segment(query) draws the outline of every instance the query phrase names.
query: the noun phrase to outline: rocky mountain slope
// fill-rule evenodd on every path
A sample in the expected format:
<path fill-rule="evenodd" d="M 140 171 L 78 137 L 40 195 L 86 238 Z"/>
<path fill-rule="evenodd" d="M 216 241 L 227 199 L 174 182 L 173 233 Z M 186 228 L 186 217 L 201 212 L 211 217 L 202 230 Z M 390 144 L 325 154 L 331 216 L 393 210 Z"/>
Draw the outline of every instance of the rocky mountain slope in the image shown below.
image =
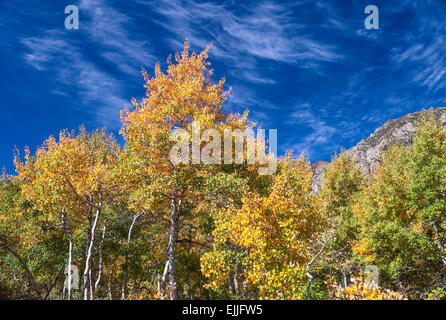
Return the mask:
<path fill-rule="evenodd" d="M 416 124 L 420 116 L 427 111 L 422 111 L 408 114 L 398 119 L 388 120 L 366 139 L 361 140 L 357 145 L 346 151 L 357 163 L 360 169 L 367 173 L 371 173 L 375 170 L 381 153 L 389 144 L 396 143 L 407 145 L 411 144 L 411 137 L 415 130 Z M 322 183 L 323 168 L 329 163 L 319 160 L 312 165 L 314 181 L 313 189 L 316 193 L 319 190 Z M 436 117 L 441 119 L 444 125 L 446 125 L 446 108 L 438 108 L 433 110 Z"/>

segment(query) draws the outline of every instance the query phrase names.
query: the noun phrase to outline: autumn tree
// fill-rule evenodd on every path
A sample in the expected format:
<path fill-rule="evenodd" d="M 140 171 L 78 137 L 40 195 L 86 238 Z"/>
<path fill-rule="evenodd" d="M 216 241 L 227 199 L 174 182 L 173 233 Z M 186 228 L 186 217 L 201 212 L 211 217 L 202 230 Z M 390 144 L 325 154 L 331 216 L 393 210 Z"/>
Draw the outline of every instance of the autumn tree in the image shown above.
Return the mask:
<path fill-rule="evenodd" d="M 0 290 L 6 287 L 11 297 L 15 298 L 36 299 L 47 299 L 55 296 L 55 285 L 63 278 L 63 269 L 66 250 L 63 245 L 63 235 L 46 218 L 43 212 L 34 209 L 32 204 L 24 196 L 21 190 L 19 181 L 16 176 L 4 174 L 1 179 L 0 190 Z"/>
<path fill-rule="evenodd" d="M 424 292 L 444 285 L 444 226 L 445 198 L 444 194 L 446 162 L 445 131 L 440 122 L 431 115 L 418 123 L 413 140 L 413 146 L 392 146 L 387 150 L 370 183 L 364 190 L 354 207 L 355 214 L 361 222 L 361 236 L 355 250 L 366 262 L 375 264 L 380 270 L 380 281 L 389 286 L 394 287 L 413 297 L 422 297 Z"/>
<path fill-rule="evenodd" d="M 95 284 L 92 273 L 92 257 L 98 227 L 100 222 L 100 218 L 109 202 L 113 200 L 112 193 L 114 186 L 109 174 L 120 149 L 116 142 L 102 130 L 97 130 L 89 135 L 83 127 L 77 136 L 66 131 L 62 131 L 59 136 L 59 141 L 51 137 L 44 142 L 42 147 L 38 148 L 34 157 L 27 148 L 25 154 L 25 162 L 23 163 L 17 154 L 15 160 L 16 168 L 24 195 L 34 204 L 35 208 L 45 213 L 48 220 L 58 225 L 66 236 L 69 242 L 68 257 L 68 298 L 71 298 L 71 271 L 74 237 L 80 228 L 85 228 L 86 241 L 85 256 L 85 266 L 83 275 L 84 299 L 94 298 Z"/>
<path fill-rule="evenodd" d="M 326 231 L 327 243 L 324 254 L 326 256 L 325 267 L 330 276 L 334 276 L 338 279 L 340 274 L 345 286 L 351 273 L 355 272 L 354 255 L 353 248 L 358 239 L 360 230 L 358 220 L 353 214 L 352 205 L 359 193 L 364 182 L 364 175 L 357 166 L 352 158 L 345 151 L 339 155 L 335 155 L 332 159 L 331 163 L 324 169 L 323 176 L 323 183 L 320 191 L 318 195 L 319 201 L 327 222 L 327 227 Z"/>
<path fill-rule="evenodd" d="M 127 157 L 125 175 L 130 187 L 129 206 L 136 214 L 143 213 L 152 217 L 153 221 L 164 226 L 161 233 L 158 237 L 158 241 L 167 240 L 165 251 L 165 265 L 158 283 L 160 297 L 174 299 L 178 297 L 178 283 L 176 262 L 178 242 L 200 243 L 200 234 L 194 226 L 197 218 L 195 209 L 203 191 L 201 187 L 217 168 L 206 164 L 199 156 L 207 152 L 214 159 L 211 164 L 217 165 L 224 155 L 219 152 L 222 142 L 212 136 L 198 133 L 197 144 L 192 151 L 188 142 L 181 156 L 198 155 L 191 161 L 178 164 L 170 160 L 170 153 L 178 141 L 172 138 L 172 131 L 181 129 L 190 136 L 194 136 L 194 125 L 198 123 L 202 129 L 214 129 L 222 134 L 224 129 L 247 128 L 247 114 L 241 116 L 237 114 L 228 115 L 221 109 L 230 92 L 224 90 L 224 78 L 214 84 L 211 79 L 212 70 L 208 69 L 208 46 L 200 53 L 189 52 L 189 42 L 186 40 L 183 52 L 175 54 L 175 63 L 168 59 L 167 73 L 162 72 L 160 64 L 155 65 L 154 77 L 150 78 L 147 72 L 143 71 L 146 84 L 146 97 L 139 102 L 133 99 L 133 109 L 126 109 L 121 113 L 122 127 L 121 132 L 126 142 Z M 187 228 L 193 235 L 193 239 L 179 237 Z M 213 148 L 203 150 L 205 144 L 213 142 Z"/>
<path fill-rule="evenodd" d="M 25 275 L 23 281 L 32 290 L 27 290 L 30 297 L 42 298 L 42 291 L 29 264 L 29 262 L 24 254 L 29 246 L 29 244 L 36 244 L 31 240 L 36 234 L 36 226 L 30 226 L 23 217 L 23 213 L 27 210 L 23 207 L 19 207 L 20 197 L 21 199 L 20 187 L 13 177 L 4 174 L 0 182 L 0 264 L 3 271 L 9 269 L 9 274 L 14 274 L 17 279 L 22 277 L 13 269 L 23 270 Z M 11 291 L 14 286 L 8 279 L 4 278 L 2 272 L 0 278 L 0 289 Z M 20 288 L 16 288 L 18 289 L 16 293 L 9 292 L 9 294 L 15 294 L 20 295 Z M 12 256 L 11 262 L 8 261 L 8 254 Z"/>
<path fill-rule="evenodd" d="M 388 289 L 380 288 L 378 285 L 364 279 L 361 275 L 357 275 L 352 277 L 350 281 L 350 285 L 343 287 L 338 285 L 332 284 L 329 287 L 329 292 L 332 297 L 337 300 L 407 300 L 407 297 L 400 293 Z"/>
<path fill-rule="evenodd" d="M 435 245 L 435 249 L 430 258 L 442 265 L 442 269 L 446 271 L 446 219 L 445 215 L 446 211 L 446 131 L 440 119 L 435 119 L 433 112 L 422 118 L 417 126 L 413 141 L 412 156 L 409 163 L 409 167 L 411 176 L 408 187 L 410 212 L 415 214 L 417 219 L 422 222 L 420 235 L 425 236 L 432 240 Z"/>
<path fill-rule="evenodd" d="M 208 287 L 215 290 L 231 281 L 233 275 L 236 285 L 240 283 L 240 288 L 236 288 L 237 295 L 242 298 L 255 297 L 263 299 L 298 299 L 303 297 L 305 291 L 306 273 L 306 268 L 315 255 L 313 248 L 321 227 L 321 217 L 315 205 L 312 190 L 312 174 L 310 166 L 304 155 L 295 160 L 289 155 L 279 162 L 279 170 L 265 196 L 251 191 L 246 191 L 241 200 L 240 204 L 235 203 L 226 210 L 221 210 L 214 234 L 214 250 L 204 255 L 202 259 L 202 271 L 209 280 Z"/>

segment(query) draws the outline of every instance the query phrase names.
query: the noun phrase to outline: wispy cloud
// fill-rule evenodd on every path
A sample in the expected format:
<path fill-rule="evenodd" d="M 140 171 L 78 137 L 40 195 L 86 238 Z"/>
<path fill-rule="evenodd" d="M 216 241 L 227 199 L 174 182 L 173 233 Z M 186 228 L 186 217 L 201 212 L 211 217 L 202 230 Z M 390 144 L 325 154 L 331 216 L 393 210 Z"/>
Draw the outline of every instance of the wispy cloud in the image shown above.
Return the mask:
<path fill-rule="evenodd" d="M 296 14 L 303 16 L 303 11 L 296 10 L 297 5 L 315 5 L 310 1 L 295 1 L 278 3 L 269 1 L 257 1 L 255 6 L 237 5 L 229 1 L 217 3 L 190 0 L 182 1 L 139 1 L 157 13 L 156 23 L 173 36 L 166 38 L 167 43 L 176 50 L 181 47 L 185 38 L 189 39 L 194 47 L 203 47 L 212 41 L 214 45 L 211 51 L 212 58 L 227 66 L 227 72 L 231 77 L 234 90 L 229 102 L 232 106 L 237 105 L 239 109 L 246 107 L 256 112 L 251 112 L 251 120 L 263 126 L 277 127 L 276 118 L 271 116 L 271 110 L 278 110 L 281 102 L 265 99 L 261 87 L 270 89 L 283 83 L 282 77 L 276 73 L 276 68 L 291 68 L 304 69 L 308 72 L 319 73 L 320 64 L 341 63 L 346 58 L 338 46 L 318 38 L 307 30 Z"/>
<path fill-rule="evenodd" d="M 80 49 L 64 40 L 61 34 L 57 32 L 48 32 L 46 36 L 41 38 L 35 37 L 26 38 L 22 40 L 23 44 L 28 48 L 28 52 L 24 57 L 26 62 L 38 70 L 43 72 L 47 72 L 53 74 L 53 78 L 58 87 L 53 93 L 67 95 L 74 101 L 78 101 L 79 103 L 72 103 L 81 108 L 90 107 L 94 105 L 96 109 L 90 110 L 98 117 L 98 122 L 104 125 L 113 125 L 112 117 L 106 115 L 109 114 L 116 118 L 118 114 L 117 111 L 124 106 L 128 102 L 120 97 L 121 85 L 118 80 L 106 72 L 102 70 L 92 62 L 82 57 Z"/>
<path fill-rule="evenodd" d="M 399 53 L 396 52 L 393 56 L 394 61 L 399 64 L 411 65 L 413 69 L 413 81 L 425 86 L 432 92 L 437 92 L 438 90 L 446 87 L 445 75 L 446 73 L 446 39 L 443 35 L 439 35 L 436 39 L 429 43 L 418 43 L 411 46 L 405 50 Z"/>
<path fill-rule="evenodd" d="M 54 90 L 54 94 L 69 95 L 80 108 L 91 108 L 91 112 L 95 115 L 99 124 L 114 127 L 119 126 L 119 110 L 129 104 L 130 98 L 124 95 L 124 77 L 105 69 L 101 61 L 86 54 L 81 46 L 72 39 L 65 30 L 47 30 L 41 37 L 24 37 L 21 41 L 27 50 L 24 56 L 25 61 L 37 70 L 53 74 L 54 80 L 61 85 Z M 93 46 L 98 55 L 113 65 L 120 72 L 136 77 L 143 66 L 153 65 L 155 58 L 148 49 L 146 40 L 135 39 L 126 29 L 131 23 L 131 19 L 122 13 L 118 12 L 101 0 L 82 0 L 78 6 L 84 15 L 79 31 L 84 44 Z"/>
<path fill-rule="evenodd" d="M 319 153 L 328 146 L 331 148 L 335 147 L 332 140 L 333 136 L 337 131 L 335 127 L 330 125 L 324 120 L 317 116 L 315 111 L 312 108 L 310 104 L 306 103 L 297 107 L 295 111 L 289 116 L 288 125 L 308 126 L 310 128 L 310 132 L 300 139 L 299 143 L 291 143 L 291 141 L 295 140 L 295 137 L 288 137 L 288 141 L 287 144 L 289 148 L 299 153 L 303 151 L 307 157 L 314 157 L 315 152 Z"/>
<path fill-rule="evenodd" d="M 410 4 L 416 14 L 413 22 L 417 27 L 417 32 L 409 32 L 403 39 L 403 43 L 392 50 L 392 58 L 395 63 L 395 68 L 399 70 L 403 69 L 410 70 L 410 74 L 412 81 L 428 89 L 429 93 L 437 93 L 441 89 L 446 89 L 446 26 L 443 20 L 446 7 L 443 2 L 429 0 L 421 4 L 414 2 Z"/>
<path fill-rule="evenodd" d="M 288 63 L 301 63 L 318 61 L 323 62 L 330 62 L 342 60 L 343 56 L 336 47 L 316 40 L 300 31 L 300 27 L 292 15 L 292 7 L 297 4 L 280 4 L 264 1 L 258 2 L 254 8 L 244 7 L 242 16 L 229 9 L 227 4 L 219 4 L 190 1 L 167 1 L 145 2 L 164 17 L 157 22 L 171 32 L 177 35 L 177 39 L 170 40 L 176 48 L 186 37 L 202 47 L 212 40 L 215 44 L 213 55 L 224 60 L 236 63 L 242 68 L 256 69 L 255 62 L 252 58 L 256 58 Z M 261 77 L 254 76 L 250 80 L 255 81 Z"/>
<path fill-rule="evenodd" d="M 90 19 L 85 21 L 82 26 L 82 30 L 86 31 L 87 35 L 91 40 L 100 45 L 103 51 L 102 56 L 117 66 L 125 73 L 134 74 L 140 71 L 143 66 L 152 65 L 156 60 L 156 58 L 150 51 L 147 38 L 141 39 L 127 31 L 132 23 L 131 18 L 120 12 L 119 12 L 102 0 L 81 0 L 79 7 Z"/>
<path fill-rule="evenodd" d="M 47 36 L 42 38 L 36 37 L 31 37 L 22 39 L 22 42 L 29 50 L 24 56 L 25 61 L 30 65 L 38 70 L 42 71 L 47 68 L 52 59 L 55 59 L 57 56 L 66 54 L 68 52 L 70 45 L 64 40 L 59 38 L 60 34 L 53 32 L 48 32 Z"/>

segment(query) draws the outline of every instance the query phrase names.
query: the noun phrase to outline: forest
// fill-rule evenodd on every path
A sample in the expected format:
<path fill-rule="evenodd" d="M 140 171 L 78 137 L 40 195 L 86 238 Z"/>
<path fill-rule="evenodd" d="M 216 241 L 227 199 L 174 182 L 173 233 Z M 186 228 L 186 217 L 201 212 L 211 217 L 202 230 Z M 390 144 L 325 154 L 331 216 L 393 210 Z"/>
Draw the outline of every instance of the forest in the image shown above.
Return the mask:
<path fill-rule="evenodd" d="M 166 72 L 157 64 L 152 75 L 143 70 L 146 94 L 140 101 L 132 99 L 132 107 L 121 110 L 123 146 L 105 128 L 89 131 L 82 126 L 75 130 L 63 130 L 56 136 L 49 136 L 35 152 L 29 148 L 15 151 L 15 174 L 3 173 L 0 186 L 0 299 L 110 300 L 185 299 L 251 299 L 294 300 L 307 299 L 364 300 L 445 299 L 446 289 L 446 130 L 429 110 L 418 123 L 410 146 L 393 144 L 384 151 L 374 174 L 364 174 L 346 152 L 335 154 L 324 171 L 322 188 L 314 193 L 311 164 L 303 152 L 299 155 L 289 152 L 277 159 L 277 172 L 272 175 L 260 175 L 258 163 L 226 164 L 189 163 L 173 164 L 168 155 L 175 142 L 168 139 L 172 130 L 179 128 L 191 133 L 193 121 L 199 121 L 202 127 L 219 131 L 254 128 L 247 111 L 242 114 L 224 112 L 224 104 L 231 92 L 226 87 L 224 78 L 214 83 L 208 59 L 209 46 L 200 53 L 191 52 L 187 40 L 182 51 L 168 58 Z M 375 270 L 374 281 L 366 270 Z"/>

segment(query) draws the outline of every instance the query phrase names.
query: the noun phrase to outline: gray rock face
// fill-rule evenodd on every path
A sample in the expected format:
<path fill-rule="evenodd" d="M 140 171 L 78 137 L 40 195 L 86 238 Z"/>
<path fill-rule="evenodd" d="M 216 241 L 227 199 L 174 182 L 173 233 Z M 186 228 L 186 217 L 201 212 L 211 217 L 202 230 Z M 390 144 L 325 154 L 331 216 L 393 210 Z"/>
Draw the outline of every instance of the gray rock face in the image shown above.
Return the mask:
<path fill-rule="evenodd" d="M 346 151 L 357 163 L 360 169 L 367 173 L 373 173 L 378 163 L 381 154 L 390 144 L 397 143 L 405 145 L 410 145 L 412 141 L 411 137 L 415 130 L 417 122 L 426 111 L 421 111 L 408 114 L 399 119 L 389 120 L 377 129 L 366 139 L 361 140 L 357 145 Z M 323 177 L 322 178 L 323 168 L 327 163 L 323 167 L 316 161 L 313 165 L 313 174 L 314 180 L 313 189 L 316 193 L 320 189 Z M 445 126 L 446 124 L 446 108 L 438 108 L 433 110 L 436 117 L 440 119 Z"/>
<path fill-rule="evenodd" d="M 320 189 L 322 185 L 323 179 L 323 171 L 325 167 L 325 166 L 329 164 L 328 162 L 321 160 L 317 160 L 319 161 L 314 162 L 311 166 L 313 174 L 313 193 L 317 193 Z"/>

